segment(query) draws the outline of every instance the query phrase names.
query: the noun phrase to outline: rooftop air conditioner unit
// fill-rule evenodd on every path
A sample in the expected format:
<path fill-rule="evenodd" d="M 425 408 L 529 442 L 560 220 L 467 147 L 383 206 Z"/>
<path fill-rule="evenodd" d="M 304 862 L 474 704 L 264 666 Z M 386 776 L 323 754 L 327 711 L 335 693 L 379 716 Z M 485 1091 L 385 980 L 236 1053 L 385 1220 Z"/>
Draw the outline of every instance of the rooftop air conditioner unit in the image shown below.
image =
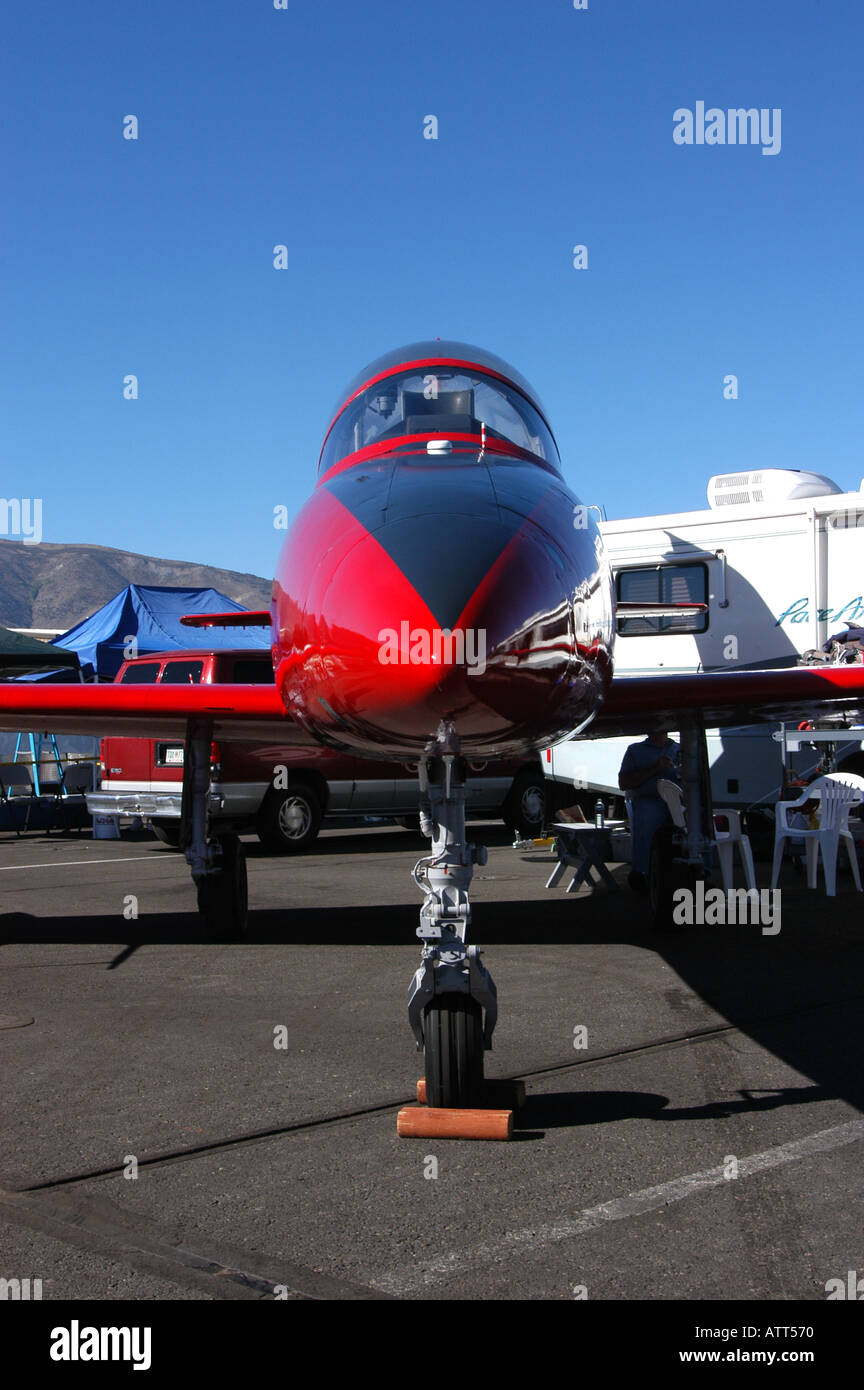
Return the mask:
<path fill-rule="evenodd" d="M 766 503 L 771 504 L 827 495 L 842 494 L 842 489 L 826 476 L 807 471 L 767 468 L 759 470 L 717 475 L 710 478 L 707 490 L 708 503 L 712 509 Z"/>

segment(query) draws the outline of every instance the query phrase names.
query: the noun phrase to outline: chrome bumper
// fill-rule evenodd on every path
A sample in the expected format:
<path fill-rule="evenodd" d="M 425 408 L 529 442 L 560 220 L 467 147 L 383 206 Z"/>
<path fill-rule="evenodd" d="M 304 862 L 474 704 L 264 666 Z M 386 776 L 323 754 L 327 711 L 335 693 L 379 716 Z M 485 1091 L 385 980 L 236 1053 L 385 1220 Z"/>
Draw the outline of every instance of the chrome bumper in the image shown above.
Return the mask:
<path fill-rule="evenodd" d="M 132 791 L 110 792 L 100 791 L 86 794 L 87 809 L 92 814 L 138 815 L 163 819 L 179 819 L 181 814 L 182 797 L 181 793 L 161 793 L 145 791 Z M 217 813 L 222 809 L 223 803 L 221 796 L 210 795 L 210 813 Z"/>

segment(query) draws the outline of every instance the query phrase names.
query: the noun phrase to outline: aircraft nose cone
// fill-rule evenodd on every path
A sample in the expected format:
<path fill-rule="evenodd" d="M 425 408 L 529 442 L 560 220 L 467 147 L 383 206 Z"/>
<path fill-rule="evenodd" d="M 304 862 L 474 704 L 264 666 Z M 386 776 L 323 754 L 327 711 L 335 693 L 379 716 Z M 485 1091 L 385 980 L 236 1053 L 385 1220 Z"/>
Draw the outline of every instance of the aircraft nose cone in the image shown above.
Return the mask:
<path fill-rule="evenodd" d="M 585 697 L 584 660 L 575 652 L 572 596 L 578 581 L 558 532 L 572 527 L 557 485 L 544 474 L 500 471 L 494 488 L 485 466 L 430 466 L 424 458 L 342 472 L 323 484 L 302 530 L 306 552 L 316 557 L 306 585 L 286 574 L 282 588 L 297 601 L 285 604 L 279 628 L 286 654 L 283 674 L 289 707 L 317 737 L 360 751 L 374 743 L 398 757 L 417 757 L 443 719 L 453 719 L 464 746 L 481 756 L 521 751 L 548 733 L 550 742 L 584 718 L 577 708 Z"/>
<path fill-rule="evenodd" d="M 413 604 L 393 618 L 411 618 L 418 599 L 441 629 L 453 627 L 480 584 L 524 523 L 524 512 L 501 507 L 487 467 L 470 460 L 444 466 L 424 453 L 420 458 L 400 459 L 398 465 L 380 474 L 350 471 L 333 477 L 325 487 L 374 540 L 383 553 L 374 571 L 375 581 L 393 587 L 396 574 L 414 591 Z"/>
<path fill-rule="evenodd" d="M 514 518 L 511 523 L 461 514 L 443 513 L 411 516 L 390 521 L 374 535 L 389 559 L 442 629 L 453 629 L 474 595 L 518 531 L 522 520 Z"/>
<path fill-rule="evenodd" d="M 443 719 L 452 719 L 462 739 L 489 745 L 521 738 L 533 719 L 543 721 L 551 700 L 560 701 L 571 657 L 571 627 L 564 582 L 552 554 L 521 521 L 512 524 L 441 513 L 392 521 L 353 545 L 331 576 L 322 603 L 323 630 L 330 657 L 326 667 L 316 667 L 315 697 L 329 715 L 336 718 L 347 741 L 373 738 L 404 756 L 417 756 Z"/>

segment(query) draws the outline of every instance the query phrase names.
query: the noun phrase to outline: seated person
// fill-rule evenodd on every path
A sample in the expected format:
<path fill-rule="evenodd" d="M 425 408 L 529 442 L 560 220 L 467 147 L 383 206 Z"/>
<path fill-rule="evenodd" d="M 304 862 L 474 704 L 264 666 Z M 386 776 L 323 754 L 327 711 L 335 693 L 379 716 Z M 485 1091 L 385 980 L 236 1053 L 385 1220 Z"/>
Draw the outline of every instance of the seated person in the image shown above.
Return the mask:
<path fill-rule="evenodd" d="M 665 728 L 654 732 L 643 741 L 629 746 L 622 761 L 619 777 L 619 788 L 627 793 L 630 803 L 631 835 L 631 870 L 627 882 L 637 891 L 645 889 L 649 869 L 651 842 L 657 829 L 672 822 L 668 808 L 657 791 L 657 782 L 662 779 L 679 782 L 676 765 L 680 750 Z"/>

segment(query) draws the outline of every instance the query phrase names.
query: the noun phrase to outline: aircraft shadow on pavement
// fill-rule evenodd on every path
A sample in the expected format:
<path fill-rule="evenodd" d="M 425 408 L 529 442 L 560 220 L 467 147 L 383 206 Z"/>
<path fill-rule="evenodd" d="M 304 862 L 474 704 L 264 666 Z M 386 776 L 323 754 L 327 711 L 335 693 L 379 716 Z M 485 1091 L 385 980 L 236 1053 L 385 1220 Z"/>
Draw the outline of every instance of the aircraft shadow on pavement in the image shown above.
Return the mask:
<path fill-rule="evenodd" d="M 669 1098 L 659 1094 L 627 1091 L 563 1092 L 529 1095 L 514 1120 L 514 1127 L 520 1130 L 544 1130 L 606 1123 L 637 1118 L 660 1118 Z"/>
<path fill-rule="evenodd" d="M 246 945 L 355 945 L 410 946 L 420 951 L 416 935 L 422 898 L 419 893 L 398 904 L 268 908 L 251 908 L 246 933 L 228 949 Z M 544 898 L 472 903 L 472 923 L 469 939 L 492 949 L 497 945 L 574 945 L 622 939 L 620 931 L 632 932 L 632 900 L 623 922 L 610 926 L 609 909 L 599 894 L 576 903 L 572 898 Z M 194 893 L 188 886 L 188 911 L 173 913 L 145 913 L 134 923 L 120 921 L 117 913 L 95 916 L 35 916 L 18 912 L 0 916 L 0 941 L 28 943 L 116 943 L 120 941 L 159 944 L 202 944 L 206 939 L 194 906 Z M 646 927 L 642 944 L 650 948 L 655 944 Z"/>
<path fill-rule="evenodd" d="M 690 1121 L 727 1118 L 735 1114 L 753 1113 L 798 1104 L 808 1104 L 833 1098 L 832 1094 L 819 1086 L 780 1089 L 759 1095 L 750 1091 L 737 1092 L 735 1097 L 692 1107 L 670 1109 L 668 1097 L 658 1094 L 634 1091 L 572 1091 L 529 1095 L 514 1121 L 515 1129 L 535 1132 L 558 1128 L 578 1127 L 634 1119 L 647 1119 L 659 1121 Z"/>
<path fill-rule="evenodd" d="M 784 886 L 782 930 L 776 935 L 763 935 L 758 925 L 700 926 L 669 934 L 650 930 L 643 901 L 626 891 L 611 895 L 602 890 L 579 898 L 560 895 L 510 901 L 475 901 L 471 939 L 484 947 L 494 975 L 496 946 L 571 946 L 627 944 L 660 956 L 676 974 L 675 986 L 664 991 L 681 1035 L 732 1025 L 736 1032 L 719 1035 L 716 1043 L 739 1053 L 738 1072 L 746 1077 L 748 1055 L 753 1057 L 753 1090 L 717 1096 L 701 1106 L 668 1111 L 662 1098 L 611 1093 L 591 1097 L 575 1089 L 571 1094 L 532 1098 L 520 1123 L 537 1127 L 587 1123 L 623 1111 L 664 1120 L 709 1118 L 839 1098 L 864 1111 L 864 899 L 841 882 L 835 900 L 792 884 Z M 239 952 L 254 946 L 403 945 L 410 956 L 415 950 L 419 900 L 390 905 L 253 910 L 242 943 L 206 948 Z M 136 923 L 119 923 L 116 915 L 44 918 L 19 913 L 0 918 L 0 940 L 7 942 L 107 945 L 105 969 L 122 969 L 126 960 L 148 945 L 203 945 L 204 937 L 195 911 L 144 916 Z M 764 1092 L 764 1064 L 758 1049 L 768 1051 L 804 1079 Z M 561 968 L 578 989 L 578 972 L 586 970 L 585 954 L 563 954 Z M 526 1056 L 527 1068 L 555 1060 Z M 633 1038 L 634 1047 L 652 1039 Z"/>

